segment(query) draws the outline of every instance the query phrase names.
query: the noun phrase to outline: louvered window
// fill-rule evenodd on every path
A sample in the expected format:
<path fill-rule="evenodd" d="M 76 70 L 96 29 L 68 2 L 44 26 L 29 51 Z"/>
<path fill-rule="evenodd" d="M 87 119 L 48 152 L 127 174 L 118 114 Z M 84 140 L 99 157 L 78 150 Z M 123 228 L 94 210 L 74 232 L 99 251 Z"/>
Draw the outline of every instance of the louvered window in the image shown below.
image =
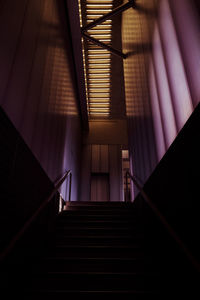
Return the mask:
<path fill-rule="evenodd" d="M 85 73 L 86 96 L 87 96 L 88 111 L 89 117 L 93 118 L 94 117 L 110 117 L 111 77 L 111 53 L 106 49 L 104 49 L 99 46 L 94 44 L 90 41 L 86 41 L 85 44 L 85 50 L 83 47 L 83 54 Z M 85 25 L 90 23 L 112 10 L 113 6 L 113 0 L 104 0 L 100 1 L 94 0 L 85 0 L 85 13 L 84 11 L 85 18 Z M 112 40 L 112 20 L 108 19 L 101 24 L 95 26 L 87 31 L 87 34 L 96 39 L 108 45 L 111 45 Z M 79 8 L 81 23 L 82 27 L 82 14 L 80 0 L 79 1 Z"/>

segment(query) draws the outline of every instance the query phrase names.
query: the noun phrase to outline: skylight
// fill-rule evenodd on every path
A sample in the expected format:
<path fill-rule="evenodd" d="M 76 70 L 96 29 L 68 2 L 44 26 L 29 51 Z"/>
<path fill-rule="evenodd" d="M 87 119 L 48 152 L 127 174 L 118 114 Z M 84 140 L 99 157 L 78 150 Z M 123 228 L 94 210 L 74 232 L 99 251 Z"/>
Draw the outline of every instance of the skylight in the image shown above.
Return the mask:
<path fill-rule="evenodd" d="M 83 56 L 85 72 L 85 81 L 86 91 L 88 110 L 88 114 L 90 118 L 109 117 L 110 115 L 110 107 L 111 85 L 111 53 L 106 49 L 101 48 L 100 46 L 96 45 L 90 41 L 86 41 L 84 50 L 84 42 L 82 43 L 83 47 Z M 113 5 L 113 0 L 104 0 L 100 1 L 96 0 L 86 0 L 86 4 L 84 13 L 85 15 L 85 26 L 106 14 L 112 11 Z M 107 45 L 111 46 L 112 36 L 112 20 L 109 19 L 87 30 L 87 34 L 91 37 Z M 79 0 L 79 6 L 80 20 L 81 27 L 83 26 L 82 21 L 83 23 L 82 16 L 83 12 L 81 10 L 81 0 Z"/>

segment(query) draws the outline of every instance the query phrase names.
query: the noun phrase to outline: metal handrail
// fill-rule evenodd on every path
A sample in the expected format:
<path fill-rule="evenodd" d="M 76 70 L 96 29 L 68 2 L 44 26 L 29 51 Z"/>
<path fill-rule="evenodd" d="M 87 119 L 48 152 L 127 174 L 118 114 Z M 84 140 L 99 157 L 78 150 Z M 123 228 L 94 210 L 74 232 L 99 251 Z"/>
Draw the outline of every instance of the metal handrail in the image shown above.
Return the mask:
<path fill-rule="evenodd" d="M 27 230 L 33 222 L 43 210 L 47 205 L 53 198 L 59 188 L 68 177 L 69 176 L 70 176 L 69 191 L 69 197 L 68 201 L 72 200 L 71 199 L 71 191 L 72 175 L 71 170 L 67 170 L 60 179 L 55 182 L 57 183 L 54 183 L 54 189 L 46 199 L 39 207 L 31 217 L 26 221 L 24 225 L 17 233 L 0 255 L 0 261 L 2 261 L 11 251 L 14 247 L 15 245 Z"/>
<path fill-rule="evenodd" d="M 175 241 L 179 246 L 181 249 L 185 254 L 188 259 L 199 273 L 200 271 L 200 264 L 192 254 L 188 248 L 175 231 L 170 224 L 169 224 L 164 216 L 157 207 L 151 200 L 149 196 L 146 193 L 143 188 L 137 181 L 135 177 L 128 171 L 127 171 L 125 175 L 126 177 L 126 187 L 128 187 L 128 177 L 130 177 L 130 178 L 138 189 L 143 198 L 149 206 L 160 221 L 163 225 L 170 235 Z"/>

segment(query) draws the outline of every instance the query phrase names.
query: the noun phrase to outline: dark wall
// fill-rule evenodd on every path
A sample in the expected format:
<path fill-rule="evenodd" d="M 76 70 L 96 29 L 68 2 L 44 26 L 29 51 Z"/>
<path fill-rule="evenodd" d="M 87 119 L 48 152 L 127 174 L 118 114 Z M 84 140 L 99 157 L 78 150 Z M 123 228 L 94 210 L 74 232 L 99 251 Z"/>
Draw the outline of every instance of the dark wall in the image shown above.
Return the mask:
<path fill-rule="evenodd" d="M 0 207 L 0 221 L 1 251 L 5 248 L 14 236 L 22 227 L 26 221 L 30 218 L 40 205 L 49 195 L 53 188 L 53 184 L 44 171 L 37 160 L 33 155 L 31 151 L 25 143 L 20 135 L 2 110 L 0 109 L 0 169 L 1 180 L 0 189 L 1 196 Z M 34 234 L 38 236 L 39 231 L 43 232 L 43 227 L 45 227 L 48 219 L 44 219 L 38 231 Z"/>
<path fill-rule="evenodd" d="M 144 190 L 150 198 L 156 205 L 169 223 L 175 230 L 196 258 L 199 259 L 199 235 L 200 221 L 199 214 L 200 206 L 199 197 L 200 193 L 199 188 L 200 152 L 199 131 L 200 133 L 200 106 L 199 104 L 191 116 L 154 171 L 145 185 Z M 165 256 L 169 256 L 168 249 L 172 240 L 154 216 L 146 203 L 138 196 L 135 201 L 135 206 L 142 207 L 141 214 L 141 219 L 146 228 L 149 244 L 153 249 L 153 251 L 159 255 L 159 248 L 165 248 Z M 170 261 L 166 258 L 166 263 Z"/>

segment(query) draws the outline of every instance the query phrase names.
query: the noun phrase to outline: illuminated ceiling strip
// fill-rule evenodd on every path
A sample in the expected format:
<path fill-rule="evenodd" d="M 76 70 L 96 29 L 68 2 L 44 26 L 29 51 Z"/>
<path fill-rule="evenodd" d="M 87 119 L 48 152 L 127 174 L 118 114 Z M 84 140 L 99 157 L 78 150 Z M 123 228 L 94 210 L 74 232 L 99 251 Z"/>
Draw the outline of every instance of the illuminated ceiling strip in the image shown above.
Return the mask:
<path fill-rule="evenodd" d="M 110 73 L 108 74 L 91 74 L 87 75 L 89 76 L 89 78 L 93 79 L 96 78 L 94 79 L 102 78 L 100 79 L 106 78 L 104 79 L 110 78 Z"/>
<path fill-rule="evenodd" d="M 106 82 L 110 83 L 111 80 L 109 76 L 109 78 L 88 78 L 89 85 L 91 83 L 101 83 L 103 82 L 108 83 Z"/>
<path fill-rule="evenodd" d="M 97 10 L 99 9 L 87 8 L 86 11 L 89 15 L 89 13 L 97 14 L 101 14 L 102 16 L 102 13 L 107 13 L 112 11 L 112 9 L 107 8 L 109 9 L 101 9 Z"/>
<path fill-rule="evenodd" d="M 99 48 L 101 49 L 97 48 L 99 49 L 88 49 L 89 54 L 90 52 L 95 53 L 108 53 L 110 52 L 106 49 Z"/>
<path fill-rule="evenodd" d="M 90 115 L 94 117 L 95 117 L 95 116 L 99 118 L 101 116 L 106 116 L 106 117 L 110 115 L 110 113 L 109 112 L 105 113 L 107 112 L 92 112 L 91 110 Z"/>
<path fill-rule="evenodd" d="M 128 2 L 112 10 L 106 14 L 102 15 L 104 16 L 98 18 L 98 19 L 91 23 L 87 25 L 83 28 L 83 31 L 87 31 L 87 30 L 92 28 L 108 19 L 109 18 L 114 16 L 132 7 L 135 7 L 135 0 L 129 0 Z"/>
<path fill-rule="evenodd" d="M 98 110 L 90 108 L 90 112 L 97 113 L 109 113 L 109 109 L 96 109 Z"/>
<path fill-rule="evenodd" d="M 89 94 L 93 94 L 93 93 L 97 94 L 95 93 L 100 94 L 104 94 L 105 96 L 105 93 L 109 93 L 110 89 L 111 88 L 105 89 L 105 88 L 101 90 L 101 89 L 94 88 L 96 89 L 94 89 L 90 88 L 90 90 Z"/>
<path fill-rule="evenodd" d="M 96 88 L 101 88 L 110 87 L 110 82 L 106 83 L 102 82 L 104 83 L 99 83 L 95 82 L 97 83 L 89 83 L 88 86 L 92 88 L 94 87 L 94 88 L 98 87 Z"/>
<path fill-rule="evenodd" d="M 112 0 L 101 0 L 101 3 L 104 3 L 102 4 L 107 3 L 112 3 Z M 99 1 L 95 0 L 87 0 L 87 3 L 99 3 Z"/>
<path fill-rule="evenodd" d="M 84 40 L 85 39 L 81 38 L 82 47 L 83 63 L 84 76 L 85 80 L 85 86 L 86 98 L 87 110 L 88 108 L 89 101 L 88 97 L 88 94 L 87 79 L 86 61 L 85 56 L 84 41 Z M 82 23 L 82 18 L 81 5 L 80 0 L 78 2 L 79 10 L 79 14 L 80 24 L 81 28 L 83 24 Z"/>
<path fill-rule="evenodd" d="M 108 8 L 112 8 L 112 4 L 86 4 L 86 7 L 90 9 L 99 9 L 104 8 L 102 9 Z"/>
<path fill-rule="evenodd" d="M 98 102 L 101 103 L 102 102 L 106 102 L 104 103 L 110 102 L 110 98 L 109 97 L 101 98 L 90 97 L 90 101 L 93 101 L 90 103 L 94 102 Z"/>
<path fill-rule="evenodd" d="M 103 101 L 93 101 L 89 104 L 91 105 L 95 104 L 96 105 L 110 105 L 110 101 L 106 100 L 108 101 L 105 100 Z"/>
<path fill-rule="evenodd" d="M 96 52 L 91 54 L 91 51 L 89 55 L 88 53 L 88 57 L 98 57 L 99 59 L 99 56 L 104 57 L 108 57 L 108 58 L 112 55 L 109 53 L 96 53 Z"/>
<path fill-rule="evenodd" d="M 108 108 L 109 109 L 110 107 L 110 103 L 106 104 L 108 105 L 104 104 L 96 104 L 96 103 L 92 105 L 90 103 L 90 109 L 97 108 L 99 109 L 104 108 Z"/>
<path fill-rule="evenodd" d="M 103 34 L 101 33 L 105 34 L 104 33 L 108 34 L 109 33 L 110 34 L 111 33 L 111 29 L 110 28 L 108 29 L 104 29 L 100 30 L 99 28 L 95 29 L 88 30 L 88 33 L 94 34 L 93 33 Z"/>
<path fill-rule="evenodd" d="M 106 62 L 101 63 L 97 63 L 95 62 L 94 64 L 91 60 L 90 63 L 90 68 L 95 68 L 93 67 L 98 68 L 104 67 L 103 68 L 110 66 L 110 63 L 104 63 Z"/>
<path fill-rule="evenodd" d="M 110 49 L 101 48 L 90 40 L 88 40 L 87 45 L 88 48 L 86 57 L 87 59 L 87 87 L 89 115 L 96 117 L 100 116 L 105 117 L 109 116 L 110 112 L 110 103 L 111 81 L 111 56 Z M 86 20 L 87 24 L 91 23 L 102 16 L 108 13 L 112 12 L 113 0 L 102 1 L 92 0 L 86 0 Z M 111 28 L 112 28 L 112 19 L 107 19 L 103 24 L 99 24 L 94 28 L 88 31 L 88 32 L 93 39 L 97 38 L 97 39 L 106 43 L 110 43 L 112 34 Z"/>

